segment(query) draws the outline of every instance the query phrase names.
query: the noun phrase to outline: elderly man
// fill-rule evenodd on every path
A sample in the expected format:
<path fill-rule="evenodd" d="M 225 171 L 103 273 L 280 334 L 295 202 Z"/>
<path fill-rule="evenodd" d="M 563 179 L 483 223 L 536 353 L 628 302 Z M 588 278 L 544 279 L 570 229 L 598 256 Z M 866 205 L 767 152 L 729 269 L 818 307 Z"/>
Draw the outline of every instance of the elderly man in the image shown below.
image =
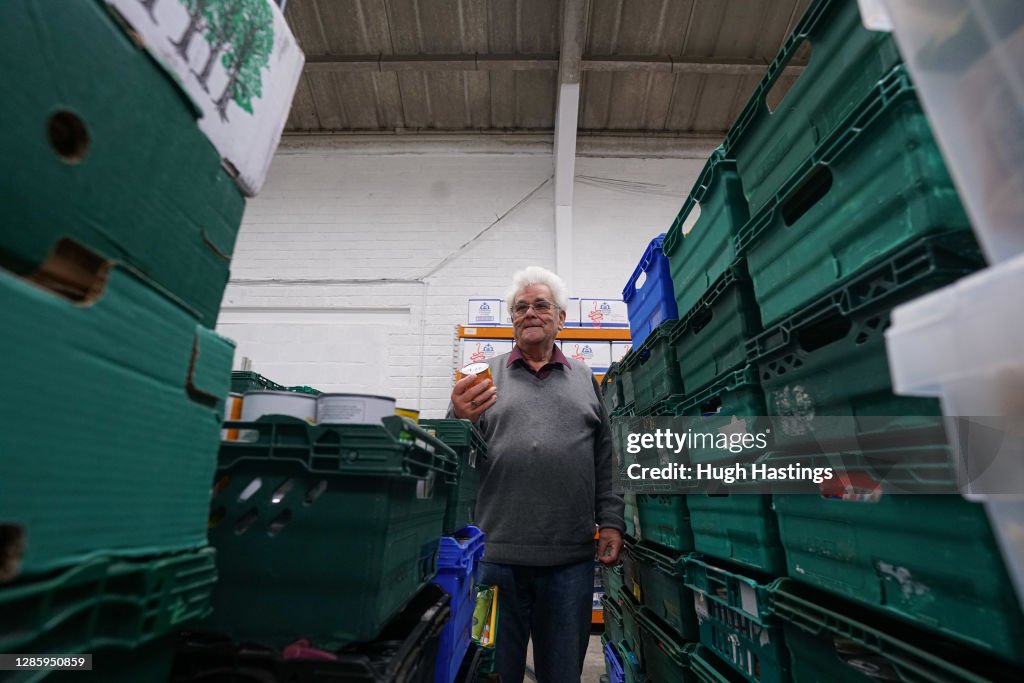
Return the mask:
<path fill-rule="evenodd" d="M 530 267 L 516 274 L 507 298 L 516 344 L 512 352 L 488 360 L 493 381 L 464 378 L 453 387 L 450 414 L 475 422 L 487 441 L 489 456 L 482 475 L 477 505 L 477 524 L 487 535 L 485 556 L 478 582 L 499 587 L 499 625 L 495 666 L 505 683 L 519 683 L 523 680 L 528 639 L 533 639 L 535 672 L 539 683 L 566 683 L 579 680 L 588 643 L 593 586 L 594 530 L 599 527 L 598 558 L 607 565 L 617 562 L 624 530 L 623 499 L 612 491 L 612 451 L 610 425 L 595 379 L 587 365 L 565 357 L 554 341 L 565 324 L 567 301 L 564 283 L 557 275 L 539 267 Z"/>

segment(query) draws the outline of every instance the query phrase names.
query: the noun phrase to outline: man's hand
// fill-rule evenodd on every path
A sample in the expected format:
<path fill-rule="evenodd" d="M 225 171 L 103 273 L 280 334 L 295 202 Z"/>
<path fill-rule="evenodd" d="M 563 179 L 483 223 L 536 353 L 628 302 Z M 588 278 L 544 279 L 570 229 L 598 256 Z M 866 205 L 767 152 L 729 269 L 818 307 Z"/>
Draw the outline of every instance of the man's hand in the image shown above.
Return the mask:
<path fill-rule="evenodd" d="M 459 381 L 454 385 L 451 397 L 454 414 L 457 418 L 469 420 L 475 424 L 483 412 L 495 404 L 496 400 L 496 389 L 490 379 L 484 379 L 475 384 L 477 376 L 468 376 Z"/>
<path fill-rule="evenodd" d="M 621 534 L 617 529 L 611 528 L 601 528 L 599 533 L 598 554 L 598 559 L 602 564 L 610 566 L 615 565 L 619 560 L 619 555 L 623 545 L 623 540 Z"/>

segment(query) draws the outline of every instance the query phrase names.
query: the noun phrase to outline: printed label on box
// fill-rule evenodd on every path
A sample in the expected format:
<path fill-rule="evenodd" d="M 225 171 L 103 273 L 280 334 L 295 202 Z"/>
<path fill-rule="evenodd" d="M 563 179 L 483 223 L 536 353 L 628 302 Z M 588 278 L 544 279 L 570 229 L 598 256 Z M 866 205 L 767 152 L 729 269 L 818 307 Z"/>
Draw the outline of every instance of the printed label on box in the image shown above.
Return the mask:
<path fill-rule="evenodd" d="M 614 341 L 611 344 L 611 362 L 621 362 L 624 357 L 632 348 L 632 342 Z"/>
<path fill-rule="evenodd" d="M 496 356 L 510 352 L 513 347 L 513 342 L 509 340 L 465 339 L 462 342 L 462 366 L 478 362 L 483 362 Z"/>
<path fill-rule="evenodd" d="M 626 304 L 622 300 L 604 299 L 580 299 L 581 321 L 581 327 L 606 328 L 621 328 L 628 327 L 628 316 Z"/>
<path fill-rule="evenodd" d="M 607 371 L 611 361 L 611 350 L 609 342 L 601 341 L 562 341 L 563 354 L 578 361 L 586 363 L 594 372 L 602 373 Z"/>
<path fill-rule="evenodd" d="M 269 0 L 105 0 L 131 27 L 149 52 L 172 73 L 201 112 L 198 125 L 227 163 L 240 189 L 248 196 L 256 195 L 264 182 L 273 154 L 278 145 L 302 71 L 305 58 L 277 6 Z"/>
<path fill-rule="evenodd" d="M 468 313 L 467 324 L 471 325 L 492 326 L 496 326 L 499 324 L 501 312 L 501 300 L 493 298 L 472 298 L 468 300 Z"/>

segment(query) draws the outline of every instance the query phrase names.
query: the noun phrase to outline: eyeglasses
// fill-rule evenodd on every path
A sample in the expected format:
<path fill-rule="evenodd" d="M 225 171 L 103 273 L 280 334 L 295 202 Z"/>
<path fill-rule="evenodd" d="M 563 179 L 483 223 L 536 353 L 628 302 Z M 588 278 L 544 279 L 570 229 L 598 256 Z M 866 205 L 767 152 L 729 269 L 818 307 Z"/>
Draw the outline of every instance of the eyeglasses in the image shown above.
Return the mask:
<path fill-rule="evenodd" d="M 520 302 L 515 305 L 512 310 L 515 317 L 524 317 L 531 307 L 537 315 L 543 315 L 557 308 L 554 304 L 545 300 L 538 300 L 530 304 L 524 302 Z"/>

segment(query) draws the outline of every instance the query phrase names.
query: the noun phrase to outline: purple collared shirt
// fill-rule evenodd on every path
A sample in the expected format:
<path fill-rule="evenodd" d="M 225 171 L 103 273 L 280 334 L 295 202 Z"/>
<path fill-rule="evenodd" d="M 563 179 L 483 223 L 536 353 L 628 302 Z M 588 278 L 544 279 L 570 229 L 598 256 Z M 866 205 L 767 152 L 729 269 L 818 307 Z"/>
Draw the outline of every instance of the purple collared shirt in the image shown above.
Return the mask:
<path fill-rule="evenodd" d="M 542 380 L 546 379 L 552 370 L 560 364 L 571 369 L 571 366 L 567 359 L 557 345 L 554 344 L 551 357 L 547 363 L 538 370 L 534 370 L 529 364 L 521 353 L 518 346 L 513 347 L 506 364 L 506 367 L 511 367 L 514 363 L 518 362 L 524 367 L 538 378 Z"/>

